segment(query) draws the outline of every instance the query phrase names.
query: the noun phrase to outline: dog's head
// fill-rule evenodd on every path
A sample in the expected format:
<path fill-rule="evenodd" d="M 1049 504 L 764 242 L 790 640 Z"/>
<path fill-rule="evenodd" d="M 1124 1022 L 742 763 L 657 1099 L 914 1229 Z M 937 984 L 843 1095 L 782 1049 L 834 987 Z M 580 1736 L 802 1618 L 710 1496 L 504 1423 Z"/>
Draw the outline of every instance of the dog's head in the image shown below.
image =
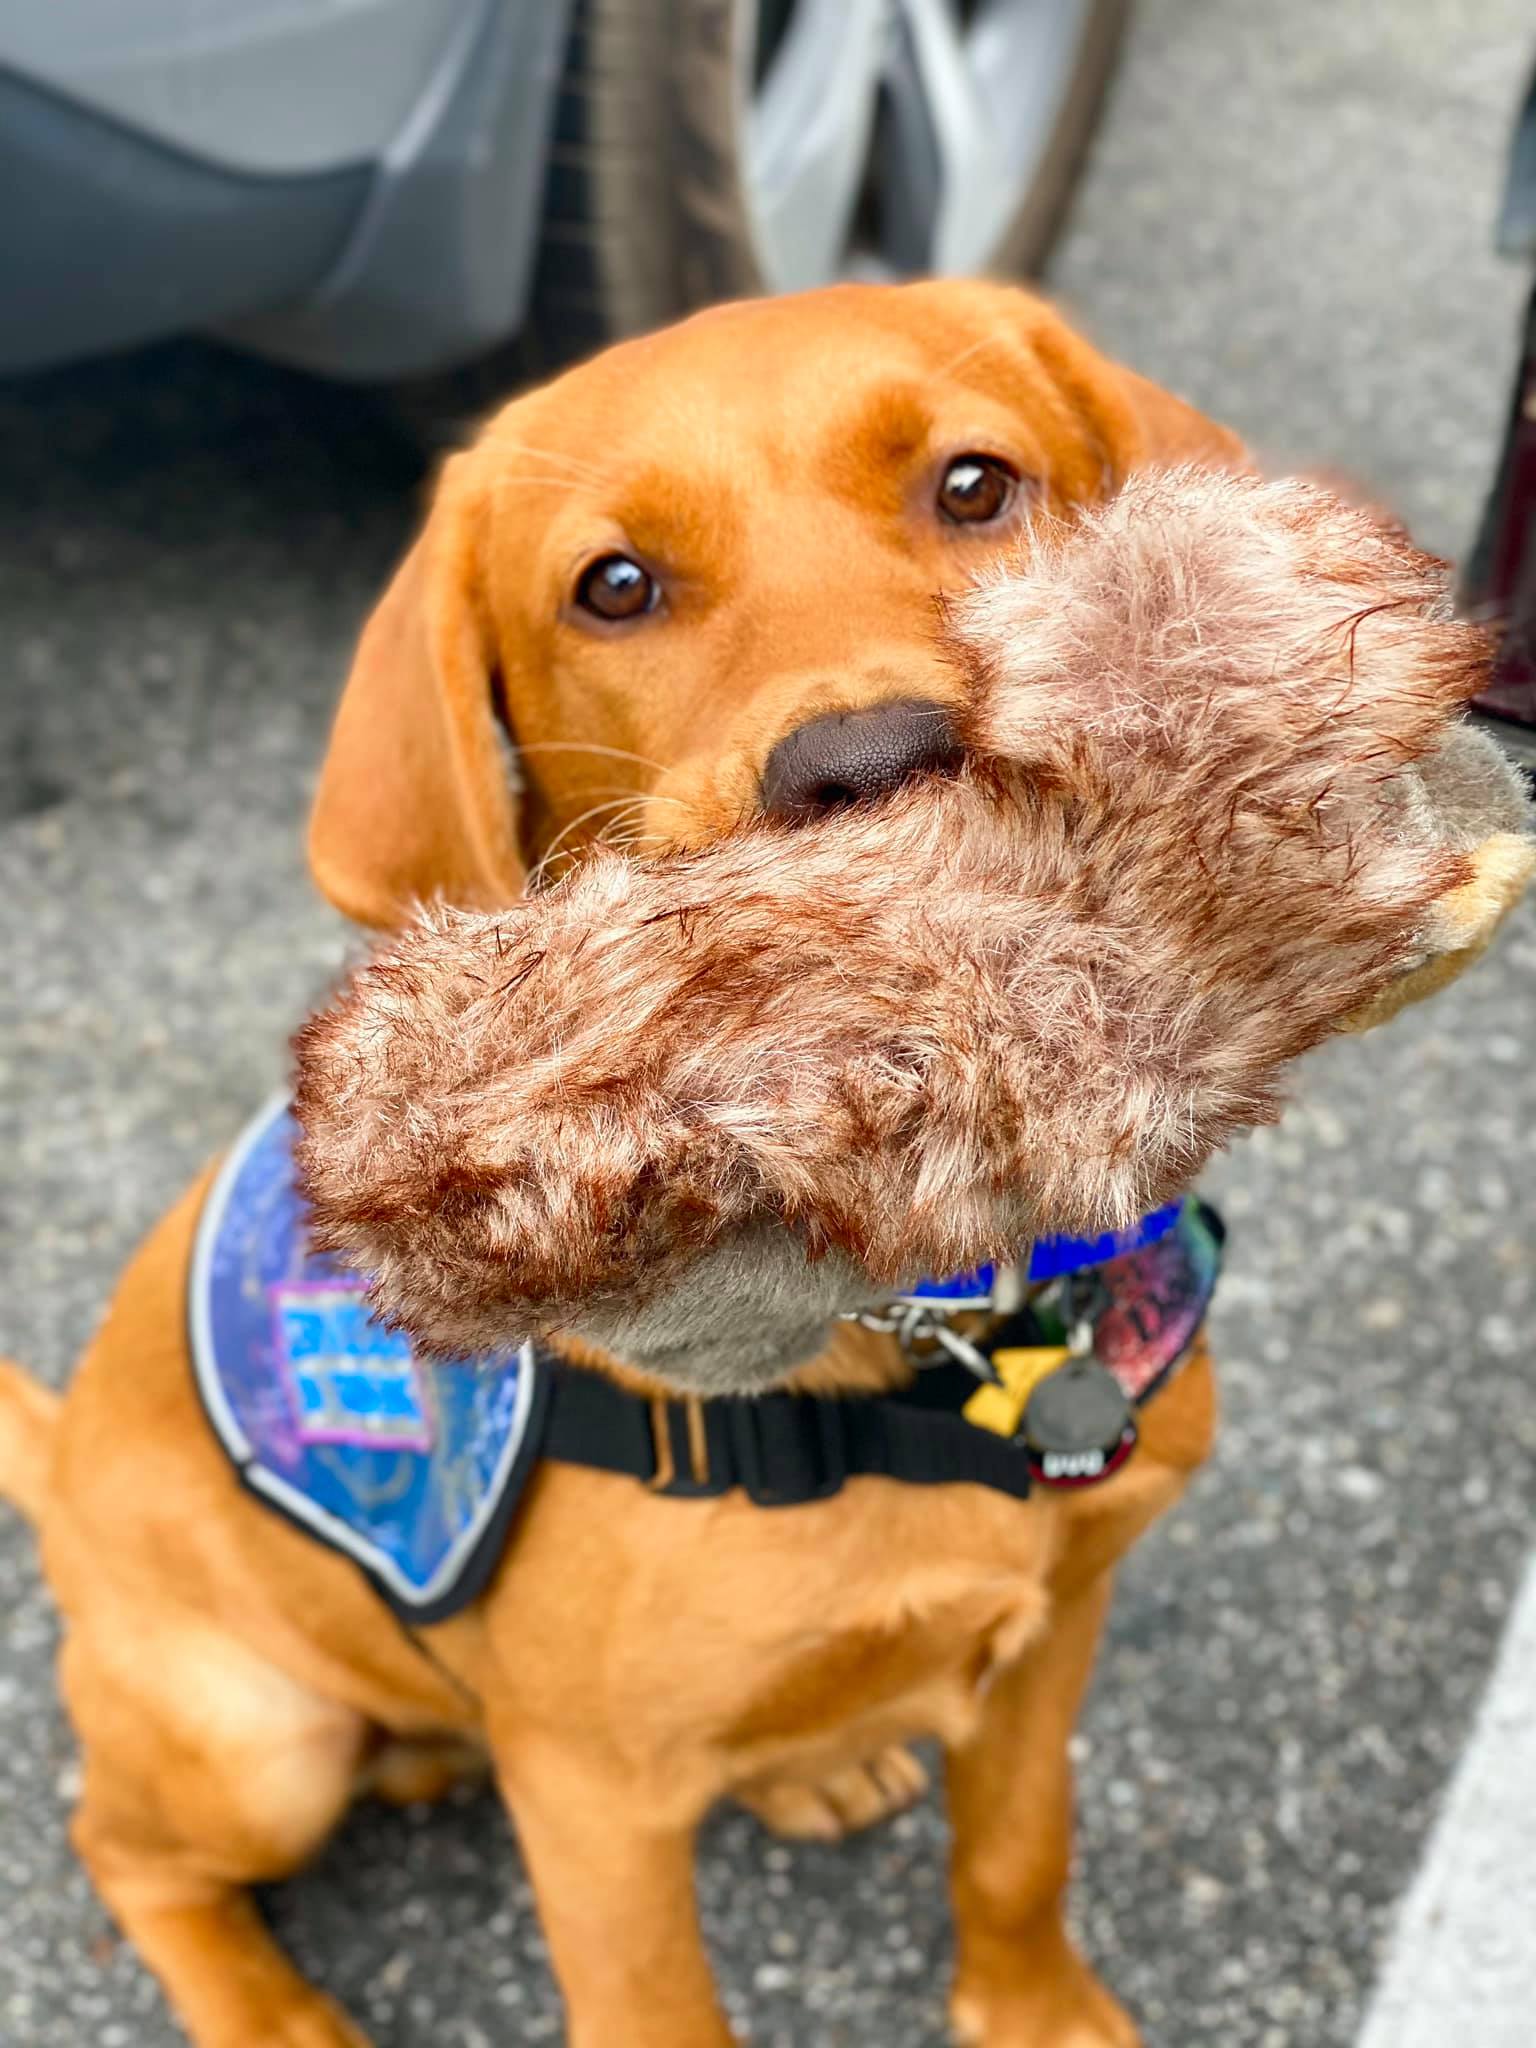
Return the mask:
<path fill-rule="evenodd" d="M 913 777 L 878 803 L 805 819 L 760 817 L 704 847 L 643 861 L 597 853 L 560 886 L 495 914 L 443 910 L 391 943 L 301 1035 L 298 1098 L 307 1180 L 326 1239 L 374 1272 L 377 1302 L 419 1338 L 450 1348 L 488 1348 L 535 1329 L 573 1331 L 684 1386 L 740 1390 L 769 1383 L 823 1341 L 830 1316 L 901 1280 L 1008 1253 L 1035 1232 L 1120 1225 L 1179 1190 L 1228 1135 L 1274 1116 L 1287 1062 L 1401 991 L 1464 965 L 1531 877 L 1523 792 L 1496 749 L 1457 721 L 1487 672 L 1488 638 L 1449 614 L 1443 569 L 1377 520 L 1314 489 L 1189 469 L 1134 478 L 1101 512 L 1034 523 L 1012 562 L 951 607 L 945 649 L 954 681 L 954 772 Z"/>
<path fill-rule="evenodd" d="M 514 900 L 530 864 L 602 837 L 647 849 L 703 843 L 760 810 L 796 819 L 890 787 L 952 752 L 959 683 L 934 637 L 935 603 L 1008 547 L 1030 514 L 1095 501 L 1147 463 L 1241 461 L 1236 439 L 1167 393 L 1102 358 L 1032 295 L 987 283 L 939 282 L 900 287 L 852 287 L 717 308 L 666 332 L 618 347 L 508 406 L 443 473 L 427 524 L 367 627 L 340 709 L 314 812 L 310 858 L 321 888 L 352 917 L 386 926 L 432 896 L 488 908 Z"/>

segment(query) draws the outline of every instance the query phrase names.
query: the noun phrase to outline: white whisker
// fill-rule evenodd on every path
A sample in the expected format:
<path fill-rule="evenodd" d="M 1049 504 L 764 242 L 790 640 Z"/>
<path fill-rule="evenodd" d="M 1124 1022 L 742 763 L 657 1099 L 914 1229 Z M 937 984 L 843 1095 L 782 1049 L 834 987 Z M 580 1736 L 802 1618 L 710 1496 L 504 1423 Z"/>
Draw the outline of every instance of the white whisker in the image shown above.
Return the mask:
<path fill-rule="evenodd" d="M 528 753 L 538 751 L 580 751 L 611 758 L 632 761 L 659 774 L 665 772 L 663 764 L 648 757 L 631 751 L 597 743 L 572 741 L 544 741 L 517 744 L 519 753 Z"/>
<path fill-rule="evenodd" d="M 642 816 L 650 802 L 656 800 L 670 802 L 687 809 L 682 800 L 674 798 L 653 799 L 638 793 L 629 792 L 590 807 L 563 826 L 528 876 L 529 887 L 536 886 L 543 878 L 552 864 L 560 855 L 562 847 L 577 830 L 591 819 L 608 812 L 620 812 L 635 820 Z M 611 827 L 619 828 L 619 819 L 613 819 L 596 836 L 597 844 L 619 844 L 605 837 Z M 573 849 L 567 857 L 574 860 L 577 856 Z"/>
<path fill-rule="evenodd" d="M 1010 338 L 1005 330 L 995 330 L 974 340 L 947 362 L 941 365 L 937 374 L 942 376 L 950 375 L 977 354 L 992 347 L 1005 347 L 1009 345 Z"/>
<path fill-rule="evenodd" d="M 602 471 L 595 465 L 564 452 L 540 447 L 520 441 L 512 444 L 510 452 L 552 465 L 583 481 L 600 485 L 607 481 Z"/>

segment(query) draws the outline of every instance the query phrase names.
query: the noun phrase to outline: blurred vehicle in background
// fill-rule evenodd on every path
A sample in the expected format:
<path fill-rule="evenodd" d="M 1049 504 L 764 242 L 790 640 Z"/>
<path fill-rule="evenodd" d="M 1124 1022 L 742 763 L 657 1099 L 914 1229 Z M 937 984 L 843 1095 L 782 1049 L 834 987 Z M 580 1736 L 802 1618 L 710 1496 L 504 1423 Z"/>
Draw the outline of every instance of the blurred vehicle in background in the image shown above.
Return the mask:
<path fill-rule="evenodd" d="M 1484 721 L 1527 771 L 1536 777 L 1536 286 L 1533 282 L 1503 444 L 1475 544 L 1462 579 L 1461 597 L 1464 608 L 1498 622 L 1503 631 L 1493 684 L 1475 702 Z M 1496 244 L 1509 257 L 1536 268 L 1536 76 L 1534 72 L 1515 132 Z"/>
<path fill-rule="evenodd" d="M 1127 0 L 309 0 L 11 0 L 0 21 L 0 371 L 26 370 L 186 331 L 214 333 L 289 363 L 356 380 L 411 378 L 468 363 L 535 325 L 555 361 L 718 298 L 857 276 L 1033 269 L 1048 245 L 1112 63 Z"/>

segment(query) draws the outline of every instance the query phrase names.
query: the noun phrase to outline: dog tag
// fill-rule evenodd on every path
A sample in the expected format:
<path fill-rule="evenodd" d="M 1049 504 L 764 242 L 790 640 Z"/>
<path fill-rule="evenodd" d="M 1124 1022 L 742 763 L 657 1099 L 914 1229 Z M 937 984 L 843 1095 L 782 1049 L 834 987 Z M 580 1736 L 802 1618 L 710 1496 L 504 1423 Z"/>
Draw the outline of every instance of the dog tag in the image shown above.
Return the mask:
<path fill-rule="evenodd" d="M 1078 1357 L 1045 1376 L 1032 1388 L 1024 1414 L 1022 1434 L 1033 1474 L 1044 1485 L 1065 1488 L 1088 1485 L 1104 1480 L 1128 1458 L 1138 1438 L 1132 1407 L 1113 1375 L 1091 1358 Z"/>

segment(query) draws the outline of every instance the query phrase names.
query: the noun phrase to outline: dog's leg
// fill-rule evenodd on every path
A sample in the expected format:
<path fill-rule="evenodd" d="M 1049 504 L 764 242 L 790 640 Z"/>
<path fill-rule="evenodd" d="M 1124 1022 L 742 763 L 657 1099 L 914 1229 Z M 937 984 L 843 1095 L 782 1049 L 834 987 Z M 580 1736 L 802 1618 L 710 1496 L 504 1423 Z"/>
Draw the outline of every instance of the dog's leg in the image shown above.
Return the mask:
<path fill-rule="evenodd" d="M 319 1847 L 349 1802 L 366 1733 L 362 1717 L 306 1691 L 223 1632 L 197 1621 L 168 1618 L 163 1611 L 77 1619 L 61 1658 L 61 1680 L 83 1748 L 84 1780 L 72 1837 L 99 1893 L 162 1987 L 197 2048 L 365 2048 L 365 2038 L 328 1999 L 303 1980 L 266 1931 L 244 1887 L 291 1873 Z"/>
<path fill-rule="evenodd" d="M 638 1810 L 635 1783 L 617 1764 L 603 1767 L 548 1742 L 496 1741 L 497 1769 L 519 1839 L 567 2011 L 567 2048 L 733 2048 L 734 2039 L 720 2007 L 698 1922 L 694 1885 L 695 1820 L 656 1819 Z"/>
<path fill-rule="evenodd" d="M 974 1737 L 949 1753 L 948 1786 L 954 1838 L 952 1877 L 958 1956 L 951 2010 L 957 2039 L 978 2048 L 1136 2048 L 1137 2030 L 1076 1951 L 1062 1921 L 1072 1846 L 1073 1800 L 1067 1745 L 1092 1666 L 1111 1588 L 1107 1571 L 1057 1605 L 1047 1632 L 1020 1661 L 995 1675 Z"/>

